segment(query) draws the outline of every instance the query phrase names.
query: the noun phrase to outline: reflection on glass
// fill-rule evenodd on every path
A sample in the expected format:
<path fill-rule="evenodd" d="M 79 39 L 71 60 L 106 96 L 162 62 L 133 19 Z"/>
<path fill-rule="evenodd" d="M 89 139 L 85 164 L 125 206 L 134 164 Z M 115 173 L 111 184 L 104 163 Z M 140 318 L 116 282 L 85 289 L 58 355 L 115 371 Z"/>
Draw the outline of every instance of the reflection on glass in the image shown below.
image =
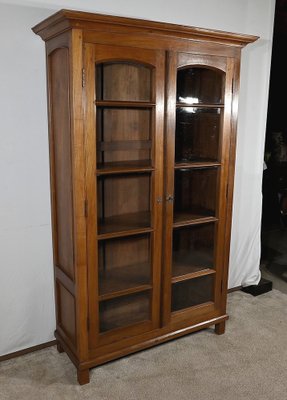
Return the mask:
<path fill-rule="evenodd" d="M 225 78 L 225 75 L 222 71 L 208 68 L 198 67 L 189 67 L 178 70 L 177 77 L 177 102 L 188 104 L 196 104 L 200 103 L 211 104 L 222 104 L 224 100 L 223 98 Z"/>
<path fill-rule="evenodd" d="M 207 224 L 182 228 L 173 230 L 173 253 L 172 276 L 175 277 L 195 272 L 209 268 L 214 268 L 214 223 Z"/>
<path fill-rule="evenodd" d="M 216 192 L 218 168 L 210 168 L 186 169 L 182 168 L 175 171 L 174 195 L 174 222 L 179 222 L 198 219 L 199 218 L 210 216 L 215 216 L 216 210 Z"/>
<path fill-rule="evenodd" d="M 97 100 L 114 101 L 151 101 L 151 96 L 152 90 L 151 86 L 152 82 L 152 72 L 150 68 L 144 65 L 128 62 L 115 62 L 113 63 L 104 63 L 96 66 L 96 92 Z"/>
<path fill-rule="evenodd" d="M 97 187 L 98 195 L 98 225 L 99 233 L 109 233 L 150 227 L 150 173 L 143 174 L 113 175 L 98 177 L 98 183 Z"/>
<path fill-rule="evenodd" d="M 148 291 L 142 293 L 138 293 L 109 300 L 100 302 L 99 314 L 100 320 L 100 332 L 105 332 L 112 329 L 121 328 L 130 325 L 150 320 L 150 292 Z"/>
<path fill-rule="evenodd" d="M 207 275 L 205 276 L 185 281 L 172 284 L 172 312 L 176 311 L 190 307 L 199 305 L 208 302 L 214 301 L 214 275 Z"/>
<path fill-rule="evenodd" d="M 219 157 L 219 139 L 221 130 L 222 112 L 221 108 L 206 108 L 185 107 L 177 109 L 176 118 L 175 152 L 175 161 L 179 163 L 181 162 L 200 161 L 217 161 Z"/>
<path fill-rule="evenodd" d="M 112 239 L 99 241 L 98 257 L 99 281 L 99 294 L 102 295 L 136 287 L 142 285 L 149 284 L 150 282 L 151 260 L 150 239 L 149 235 L 143 235 L 117 239 Z"/>

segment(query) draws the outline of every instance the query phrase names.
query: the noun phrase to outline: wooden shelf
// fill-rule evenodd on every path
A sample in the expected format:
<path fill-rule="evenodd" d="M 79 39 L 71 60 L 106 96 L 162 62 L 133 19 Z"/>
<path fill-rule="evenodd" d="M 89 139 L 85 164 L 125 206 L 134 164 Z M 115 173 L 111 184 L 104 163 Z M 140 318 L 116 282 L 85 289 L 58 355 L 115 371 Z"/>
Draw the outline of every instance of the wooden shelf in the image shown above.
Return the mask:
<path fill-rule="evenodd" d="M 195 213 L 189 212 L 174 212 L 174 222 L 173 227 L 176 228 L 183 226 L 187 226 L 190 225 L 207 223 L 219 221 L 217 220 L 219 219 L 213 216 L 209 216 L 203 213 L 199 213 L 193 212 Z"/>
<path fill-rule="evenodd" d="M 146 290 L 151 288 L 150 282 L 151 276 L 151 267 L 150 263 L 139 263 L 115 268 L 109 271 L 103 271 L 99 273 L 99 299 L 102 300 L 108 300 L 106 299 L 122 296 L 128 294 Z"/>
<path fill-rule="evenodd" d="M 207 268 L 200 266 L 194 266 L 186 264 L 175 264 L 177 265 L 173 265 L 172 278 L 172 283 L 174 283 L 192 279 L 207 275 L 214 274 L 217 272 L 213 269 L 206 267 Z"/>
<path fill-rule="evenodd" d="M 176 103 L 176 107 L 179 108 L 224 108 L 224 104 L 208 104 L 200 103 L 190 104 L 180 103 Z"/>
<path fill-rule="evenodd" d="M 128 295 L 130 294 L 142 292 L 152 289 L 152 286 L 150 285 L 142 285 L 122 290 L 116 292 L 108 293 L 101 295 L 99 295 L 99 301 L 103 301 L 112 299 Z"/>
<path fill-rule="evenodd" d="M 114 162 L 110 162 L 99 164 L 96 173 L 98 176 L 102 175 L 115 174 L 141 172 L 150 172 L 154 170 L 154 169 L 151 165 L 151 161 L 149 160 L 140 160 L 136 161 L 132 161 Z"/>
<path fill-rule="evenodd" d="M 151 227 L 151 212 L 139 212 L 137 213 L 133 213 L 110 217 L 100 220 L 98 226 L 99 226 L 98 239 L 101 240 L 115 237 L 119 237 L 132 235 L 144 233 L 154 231 Z"/>
<path fill-rule="evenodd" d="M 221 166 L 221 163 L 216 161 L 211 161 L 207 160 L 205 161 L 200 160 L 200 161 L 181 162 L 176 162 L 174 167 L 176 170 L 179 169 L 183 169 L 202 168 L 210 168 L 217 167 Z"/>
<path fill-rule="evenodd" d="M 104 107 L 109 108 L 136 108 L 134 109 L 141 108 L 151 108 L 155 107 L 156 104 L 153 102 L 130 101 L 114 101 L 102 100 L 100 101 L 95 101 L 96 106 L 104 108 Z"/>

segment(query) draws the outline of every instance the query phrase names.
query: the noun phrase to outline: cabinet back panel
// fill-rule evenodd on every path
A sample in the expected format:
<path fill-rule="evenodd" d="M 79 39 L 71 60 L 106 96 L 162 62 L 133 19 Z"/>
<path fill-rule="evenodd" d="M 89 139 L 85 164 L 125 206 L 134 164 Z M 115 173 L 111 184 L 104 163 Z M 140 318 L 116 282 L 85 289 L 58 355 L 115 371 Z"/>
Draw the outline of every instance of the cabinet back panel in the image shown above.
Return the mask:
<path fill-rule="evenodd" d="M 146 144 L 150 140 L 151 136 L 150 132 L 151 128 L 151 111 L 147 109 L 120 109 L 111 108 L 107 109 L 98 109 L 97 116 L 97 120 L 98 162 L 112 162 L 132 160 L 146 160 L 150 159 L 151 150 Z M 113 143 L 112 151 L 109 151 L 109 144 Z M 100 152 L 101 148 L 106 151 Z M 106 144 L 101 146 L 101 143 Z"/>
<path fill-rule="evenodd" d="M 106 63 L 98 65 L 96 69 L 97 83 L 97 100 L 107 100 L 130 101 L 151 101 L 151 72 L 150 68 L 139 64 L 124 62 Z"/>
<path fill-rule="evenodd" d="M 194 272 L 196 271 L 215 267 L 214 260 L 214 239 L 215 235 L 214 228 L 214 223 L 210 224 L 205 224 L 196 226 L 186 227 L 174 230 L 173 235 L 173 258 L 172 275 L 176 277 L 176 276 Z"/>
<path fill-rule="evenodd" d="M 205 169 L 200 169 L 188 170 L 184 169 L 176 170 L 175 175 L 175 198 L 174 207 L 175 217 L 181 213 L 201 214 L 203 216 L 215 216 L 217 211 L 216 209 L 217 189 L 217 180 L 218 168 L 207 168 Z"/>
<path fill-rule="evenodd" d="M 73 212 L 72 189 L 71 162 L 70 112 L 69 93 L 69 50 L 66 48 L 60 48 L 49 54 L 49 81 L 50 111 L 51 115 L 50 123 L 51 127 L 50 132 L 50 138 L 52 154 L 52 189 L 53 215 L 55 254 L 55 264 L 59 266 L 63 271 L 73 279 L 74 277 L 73 252 Z"/>
<path fill-rule="evenodd" d="M 98 210 L 100 218 L 107 218 L 113 216 L 149 211 L 150 209 L 150 176 L 146 174 L 131 175 L 124 176 L 115 176 L 98 178 Z"/>
<path fill-rule="evenodd" d="M 149 234 L 147 235 L 100 241 L 98 254 L 99 258 L 99 293 L 102 294 L 113 292 L 142 285 L 149 284 L 151 280 L 151 258 L 150 239 Z"/>
<path fill-rule="evenodd" d="M 172 303 L 171 307 L 173 312 L 177 311 L 202 304 L 214 301 L 214 281 L 215 283 L 214 274 L 205 276 L 173 284 L 172 289 Z"/>
<path fill-rule="evenodd" d="M 108 331 L 112 329 L 120 328 L 142 322 L 149 320 L 151 317 L 151 304 L 150 293 L 148 290 L 147 292 L 134 294 L 120 298 L 106 301 L 100 303 L 100 332 L 104 332 Z"/>
<path fill-rule="evenodd" d="M 140 236 L 118 239 L 109 240 L 101 242 L 101 247 L 99 251 L 99 270 L 114 270 L 118 268 L 122 268 L 127 265 L 136 264 L 146 263 L 150 262 L 150 243 L 149 234 L 144 236 Z"/>

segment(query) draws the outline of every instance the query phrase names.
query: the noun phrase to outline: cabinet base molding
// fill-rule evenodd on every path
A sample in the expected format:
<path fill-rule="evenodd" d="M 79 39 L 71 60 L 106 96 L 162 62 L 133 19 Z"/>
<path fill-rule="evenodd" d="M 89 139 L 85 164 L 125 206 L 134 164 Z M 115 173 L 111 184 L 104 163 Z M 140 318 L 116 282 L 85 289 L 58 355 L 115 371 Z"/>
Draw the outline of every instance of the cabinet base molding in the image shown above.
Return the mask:
<path fill-rule="evenodd" d="M 170 331 L 165 328 L 158 329 L 153 333 L 153 337 L 144 340 L 140 337 L 138 342 L 129 346 L 95 357 L 92 354 L 88 361 L 80 362 L 82 361 L 76 359 L 75 356 L 71 350 L 66 344 L 59 332 L 55 331 L 55 336 L 57 340 L 57 348 L 63 349 L 77 368 L 78 383 L 82 385 L 88 383 L 89 383 L 89 369 L 106 363 L 142 350 L 144 350 L 163 343 L 189 334 L 215 325 L 215 334 L 223 334 L 225 329 L 225 323 L 229 317 L 227 314 L 219 317 L 190 326 Z"/>

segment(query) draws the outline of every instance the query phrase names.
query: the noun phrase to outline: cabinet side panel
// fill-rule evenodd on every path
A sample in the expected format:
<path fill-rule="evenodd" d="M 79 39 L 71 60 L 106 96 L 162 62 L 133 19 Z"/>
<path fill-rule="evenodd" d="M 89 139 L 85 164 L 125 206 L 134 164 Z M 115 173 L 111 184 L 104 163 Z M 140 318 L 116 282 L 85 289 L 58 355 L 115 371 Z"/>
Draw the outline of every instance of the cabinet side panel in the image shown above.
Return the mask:
<path fill-rule="evenodd" d="M 68 48 L 59 48 L 50 53 L 48 60 L 49 78 L 50 114 L 51 157 L 53 165 L 52 174 L 53 210 L 54 232 L 54 261 L 57 266 L 72 279 L 74 280 L 73 228 L 73 207 L 72 194 L 71 155 L 71 138 L 70 115 L 69 90 L 69 52 Z"/>
<path fill-rule="evenodd" d="M 63 330 L 68 339 L 71 341 L 70 346 L 74 349 L 76 345 L 76 332 L 75 309 L 75 298 L 60 282 L 56 280 L 56 290 L 58 302 L 58 323 L 59 327 Z"/>

